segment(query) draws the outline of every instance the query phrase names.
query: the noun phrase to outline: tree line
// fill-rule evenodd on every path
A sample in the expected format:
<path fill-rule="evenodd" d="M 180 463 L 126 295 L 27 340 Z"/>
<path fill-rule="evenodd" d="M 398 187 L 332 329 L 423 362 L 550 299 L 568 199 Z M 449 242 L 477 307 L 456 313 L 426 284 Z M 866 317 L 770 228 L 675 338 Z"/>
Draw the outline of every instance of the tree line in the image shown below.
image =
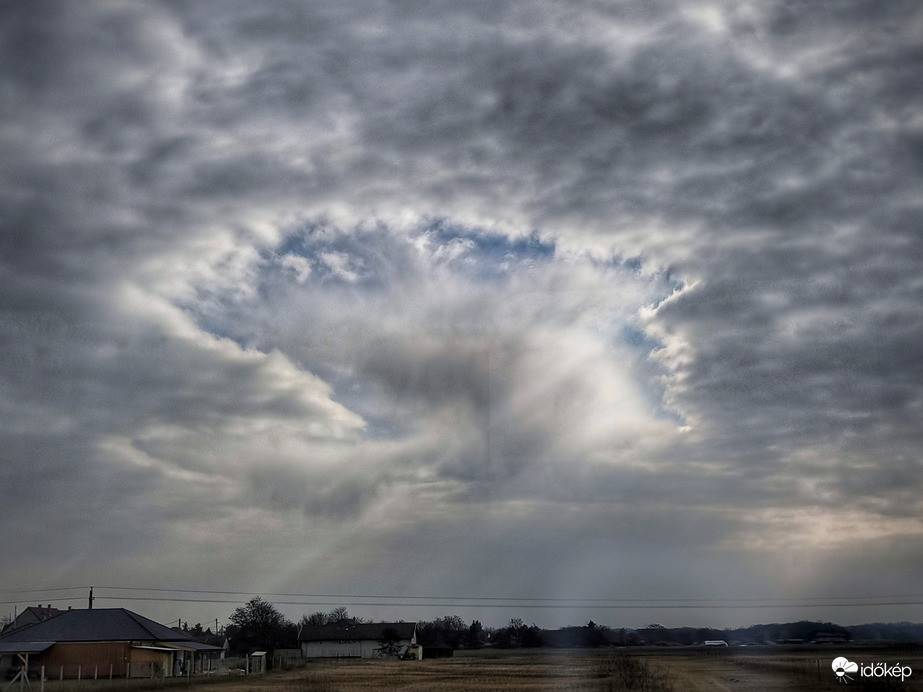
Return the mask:
<path fill-rule="evenodd" d="M 655 623 L 642 628 L 613 628 L 590 621 L 585 625 L 546 630 L 513 617 L 505 627 L 486 627 L 477 619 L 469 623 L 456 614 L 417 623 L 417 642 L 425 648 L 473 649 L 488 646 L 498 648 L 576 647 L 587 648 L 607 646 L 694 645 L 709 640 L 754 644 L 785 642 L 872 640 L 923 641 L 923 624 L 901 623 L 878 623 L 845 627 L 827 622 L 802 621 L 790 623 L 762 624 L 744 628 L 726 629 L 682 627 L 670 628 Z M 232 653 L 241 654 L 255 650 L 298 649 L 298 635 L 302 627 L 342 623 L 360 623 L 368 621 L 351 615 L 346 607 L 338 607 L 328 612 L 319 611 L 303 615 L 298 622 L 289 621 L 271 602 L 255 597 L 234 611 L 225 630 Z M 195 635 L 202 625 L 198 625 L 189 632 Z"/>

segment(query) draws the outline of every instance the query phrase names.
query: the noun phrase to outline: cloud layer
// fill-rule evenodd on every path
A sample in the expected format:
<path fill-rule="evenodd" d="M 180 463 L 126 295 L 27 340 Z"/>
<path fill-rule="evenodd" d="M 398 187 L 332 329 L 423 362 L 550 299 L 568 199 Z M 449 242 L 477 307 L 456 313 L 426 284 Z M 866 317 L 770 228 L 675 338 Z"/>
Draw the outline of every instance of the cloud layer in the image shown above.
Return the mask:
<path fill-rule="evenodd" d="M 914 3 L 822 5 L 781 3 L 554 3 L 513 1 L 416 6 L 403 3 L 83 3 L 38 2 L 4 7 L 0 46 L 0 340 L 0 481 L 10 491 L 1 508 L 3 554 L 21 556 L 10 586 L 100 581 L 235 589 L 563 597 L 771 598 L 919 592 L 913 555 L 921 531 L 921 244 L 919 230 L 923 120 L 918 90 L 923 16 Z M 705 624 L 748 624 L 753 612 L 701 614 Z M 860 566 L 874 549 L 876 572 Z"/>

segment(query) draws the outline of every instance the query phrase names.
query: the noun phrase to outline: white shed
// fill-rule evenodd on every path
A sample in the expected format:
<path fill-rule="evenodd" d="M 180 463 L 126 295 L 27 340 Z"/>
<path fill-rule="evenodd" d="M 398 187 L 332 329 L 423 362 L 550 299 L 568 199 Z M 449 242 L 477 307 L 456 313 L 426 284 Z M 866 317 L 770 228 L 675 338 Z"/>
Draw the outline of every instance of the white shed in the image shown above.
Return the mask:
<path fill-rule="evenodd" d="M 416 646 L 416 623 L 367 623 L 342 622 L 319 626 L 304 626 L 299 635 L 303 658 L 340 658 L 344 657 L 367 658 L 376 658 L 392 656 L 404 657 L 409 654 L 418 657 L 420 648 Z"/>

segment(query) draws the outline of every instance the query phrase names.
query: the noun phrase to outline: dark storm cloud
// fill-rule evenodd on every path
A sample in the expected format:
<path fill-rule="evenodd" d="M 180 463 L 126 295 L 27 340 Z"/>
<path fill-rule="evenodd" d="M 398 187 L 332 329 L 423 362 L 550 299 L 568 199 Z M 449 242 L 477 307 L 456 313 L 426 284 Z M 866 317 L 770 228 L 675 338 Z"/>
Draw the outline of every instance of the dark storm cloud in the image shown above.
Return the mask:
<path fill-rule="evenodd" d="M 608 3 L 478 2 L 420 6 L 408 3 L 166 3 L 142 6 L 58 3 L 5 4 L 0 28 L 0 181 L 0 344 L 0 424 L 6 478 L 23 491 L 0 511 L 17 525 L 85 518 L 98 534 L 67 562 L 72 575 L 118 555 L 138 526 L 150 540 L 200 547 L 222 571 L 229 565 L 209 533 L 256 544 L 271 533 L 283 552 L 306 542 L 343 549 L 357 532 L 376 526 L 375 539 L 410 556 L 420 529 L 386 512 L 410 500 L 449 537 L 481 510 L 487 518 L 460 546 L 456 574 L 475 556 L 491 565 L 515 542 L 518 563 L 495 578 L 522 571 L 543 551 L 563 563 L 618 571 L 602 544 L 646 566 L 626 579 L 641 588 L 640 572 L 670 573 L 689 557 L 679 543 L 753 565 L 795 533 L 802 556 L 826 541 L 847 544 L 846 525 L 867 545 L 877 537 L 897 545 L 920 531 L 920 304 L 921 102 L 914 81 L 920 70 L 922 16 L 914 3 Z M 312 557 L 280 557 L 293 580 L 317 567 Z M 76 488 L 61 512 L 44 517 L 31 507 Z M 566 549 L 594 526 L 609 527 L 583 552 Z M 13 469 L 32 467 L 39 485 L 32 493 Z M 767 588 L 798 581 L 782 569 L 761 583 Z M 229 571 L 246 580 L 262 571 L 248 564 Z M 344 549 L 342 565 L 359 564 L 363 555 Z M 709 581 L 708 563 L 697 562 L 698 583 Z M 115 495 L 102 518 L 91 510 Z M 909 567 L 895 558 L 897 583 Z M 132 515 L 143 496 L 152 507 Z"/>

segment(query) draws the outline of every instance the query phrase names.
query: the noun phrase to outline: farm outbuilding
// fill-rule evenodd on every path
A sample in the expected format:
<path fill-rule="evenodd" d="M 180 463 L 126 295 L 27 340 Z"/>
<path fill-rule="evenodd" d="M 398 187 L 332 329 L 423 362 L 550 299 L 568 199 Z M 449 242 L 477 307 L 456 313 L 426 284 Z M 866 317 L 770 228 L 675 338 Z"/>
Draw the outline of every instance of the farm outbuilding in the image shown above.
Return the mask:
<path fill-rule="evenodd" d="M 45 675 L 50 678 L 168 677 L 206 670 L 211 658 L 219 656 L 221 649 L 193 641 L 190 637 L 126 609 L 68 610 L 36 623 L 0 635 L 0 672 L 22 667 L 34 673 L 44 667 Z"/>
<path fill-rule="evenodd" d="M 416 642 L 416 623 L 399 622 L 395 623 L 369 623 L 342 622 L 315 626 L 305 625 L 299 634 L 303 658 L 378 658 L 392 656 L 422 658 L 422 651 Z"/>
<path fill-rule="evenodd" d="M 265 673 L 267 669 L 267 651 L 254 651 L 247 655 L 247 673 Z"/>

